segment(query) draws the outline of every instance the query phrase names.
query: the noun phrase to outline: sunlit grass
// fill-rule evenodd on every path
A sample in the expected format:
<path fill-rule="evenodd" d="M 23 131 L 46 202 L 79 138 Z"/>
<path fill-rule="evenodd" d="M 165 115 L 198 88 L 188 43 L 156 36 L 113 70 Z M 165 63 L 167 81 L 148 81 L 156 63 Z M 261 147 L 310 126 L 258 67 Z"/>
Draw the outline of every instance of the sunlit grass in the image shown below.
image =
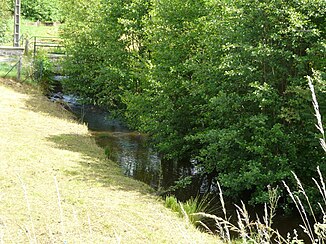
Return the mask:
<path fill-rule="evenodd" d="M 103 150 L 97 146 L 94 140 L 89 134 L 86 126 L 76 123 L 73 117 L 58 104 L 51 103 L 39 93 L 37 88 L 9 80 L 0 79 L 0 163 L 0 243 L 7 243 L 188 243 L 215 243 L 219 241 L 214 237 L 198 231 L 191 225 L 164 207 L 162 200 L 153 195 L 149 186 L 124 176 L 118 164 L 107 159 Z"/>
<path fill-rule="evenodd" d="M 198 215 L 195 213 L 203 212 L 207 213 L 216 212 L 216 209 L 213 207 L 212 202 L 213 198 L 209 195 L 203 195 L 205 196 L 200 196 L 192 197 L 185 202 L 178 201 L 176 197 L 174 196 L 166 196 L 165 201 L 165 206 L 169 208 L 173 211 L 177 213 L 178 213 L 179 217 L 184 217 L 187 221 L 191 223 L 195 226 L 198 227 L 202 227 L 204 217 L 200 215 Z"/>

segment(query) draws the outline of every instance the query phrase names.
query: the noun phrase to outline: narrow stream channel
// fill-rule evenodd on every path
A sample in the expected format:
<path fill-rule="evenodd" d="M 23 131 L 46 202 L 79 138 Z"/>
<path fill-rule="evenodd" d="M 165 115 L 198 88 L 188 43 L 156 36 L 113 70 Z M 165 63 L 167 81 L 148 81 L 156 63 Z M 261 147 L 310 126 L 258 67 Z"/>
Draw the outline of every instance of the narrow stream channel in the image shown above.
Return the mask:
<path fill-rule="evenodd" d="M 149 138 L 145 135 L 138 132 L 129 130 L 126 126 L 117 119 L 112 117 L 109 112 L 102 110 L 95 106 L 78 104 L 78 98 L 68 95 L 64 95 L 59 93 L 52 96 L 50 100 L 58 100 L 63 101 L 72 112 L 78 117 L 80 121 L 86 123 L 90 132 L 94 137 L 98 145 L 104 149 L 107 156 L 112 160 L 118 163 L 123 170 L 125 175 L 146 183 L 156 190 L 168 189 L 182 175 L 186 175 L 191 174 L 192 170 L 190 165 L 185 164 L 181 165 L 174 162 L 162 162 L 159 156 L 149 145 Z M 189 197 L 193 193 L 188 190 L 179 197 L 184 198 Z"/>
<path fill-rule="evenodd" d="M 196 174 L 190 163 L 181 164 L 173 161 L 166 162 L 162 161 L 157 153 L 150 147 L 148 137 L 141 133 L 129 130 L 125 125 L 118 120 L 112 117 L 109 112 L 104 111 L 94 106 L 88 105 L 79 105 L 77 97 L 59 94 L 56 94 L 50 99 L 63 101 L 69 108 L 81 121 L 86 123 L 90 132 L 94 136 L 96 143 L 104 149 L 107 156 L 112 160 L 119 163 L 123 170 L 125 175 L 146 183 L 156 190 L 168 189 L 177 180 L 182 176 L 190 175 L 195 176 Z M 274 228 L 278 229 L 284 237 L 288 231 L 292 231 L 295 227 L 299 231 L 298 223 L 301 222 L 297 214 L 289 216 L 276 215 Z M 180 201 L 184 201 L 197 194 L 201 188 L 205 188 L 205 184 L 197 177 L 193 177 L 193 182 L 185 188 L 175 192 L 174 193 Z"/>

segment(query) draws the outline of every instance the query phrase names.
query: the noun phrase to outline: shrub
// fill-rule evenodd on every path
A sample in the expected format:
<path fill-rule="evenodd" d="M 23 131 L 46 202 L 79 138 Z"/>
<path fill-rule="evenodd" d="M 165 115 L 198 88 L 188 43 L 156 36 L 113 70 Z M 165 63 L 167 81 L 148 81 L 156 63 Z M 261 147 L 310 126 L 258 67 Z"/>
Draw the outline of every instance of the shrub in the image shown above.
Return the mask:
<path fill-rule="evenodd" d="M 273 190 L 269 189 L 269 207 L 265 203 L 265 209 L 262 221 L 258 218 L 255 222 L 250 220 L 245 204 L 243 202 L 241 207 L 236 205 L 237 209 L 237 224 L 232 224 L 228 219 L 227 213 L 224 205 L 224 201 L 221 188 L 218 182 L 219 193 L 221 205 L 223 209 L 224 217 L 217 217 L 217 216 L 204 213 L 198 213 L 197 215 L 211 218 L 215 220 L 216 228 L 218 234 L 226 242 L 231 243 L 230 232 L 233 231 L 239 234 L 242 243 L 271 243 L 271 242 L 292 244 L 295 243 L 304 243 L 303 241 L 298 239 L 297 233 L 295 229 L 293 231 L 293 237 L 289 232 L 287 238 L 282 237 L 277 230 L 272 228 L 272 222 L 279 197 L 277 193 L 277 189 Z M 316 188 L 321 196 L 321 202 L 317 203 L 319 210 L 322 214 L 322 218 L 318 218 L 316 210 L 314 209 L 312 199 L 310 199 L 305 188 L 296 174 L 292 172 L 296 182 L 296 191 L 291 190 L 285 181 L 282 181 L 286 189 L 288 195 L 292 200 L 296 207 L 300 215 L 302 222 L 300 226 L 308 237 L 311 243 L 325 243 L 326 237 L 326 214 L 325 210 L 326 206 L 326 187 L 324 178 L 318 165 L 317 169 L 319 181 L 314 178 L 313 179 Z M 321 79 L 318 73 L 315 72 L 314 78 L 308 76 L 309 87 L 312 95 L 312 101 L 317 121 L 316 126 L 321 135 L 320 142 L 322 148 L 326 152 L 325 136 L 319 107 L 313 83 L 313 80 L 320 81 Z M 312 216 L 312 221 L 308 218 Z"/>

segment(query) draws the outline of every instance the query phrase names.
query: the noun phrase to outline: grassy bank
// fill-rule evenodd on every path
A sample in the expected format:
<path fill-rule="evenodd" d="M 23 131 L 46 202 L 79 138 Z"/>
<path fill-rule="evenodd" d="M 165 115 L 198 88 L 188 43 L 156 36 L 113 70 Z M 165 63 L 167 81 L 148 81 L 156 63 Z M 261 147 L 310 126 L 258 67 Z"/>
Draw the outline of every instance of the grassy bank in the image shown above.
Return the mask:
<path fill-rule="evenodd" d="M 162 201 L 153 195 L 152 191 L 148 186 L 124 176 L 116 163 L 106 159 L 103 150 L 98 147 L 88 133 L 86 126 L 76 123 L 69 113 L 65 112 L 59 105 L 47 101 L 37 90 L 25 85 L 0 78 L 0 233 L 0 243 L 25 243 L 29 242 L 36 243 L 210 243 L 219 242 L 214 237 L 198 231 L 164 207 Z"/>

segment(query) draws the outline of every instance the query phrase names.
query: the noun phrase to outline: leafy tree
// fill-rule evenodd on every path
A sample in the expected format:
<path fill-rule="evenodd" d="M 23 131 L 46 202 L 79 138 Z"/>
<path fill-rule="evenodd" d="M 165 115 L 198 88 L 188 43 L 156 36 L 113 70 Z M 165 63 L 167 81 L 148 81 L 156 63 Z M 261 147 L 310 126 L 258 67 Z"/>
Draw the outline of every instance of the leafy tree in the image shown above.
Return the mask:
<path fill-rule="evenodd" d="M 325 158 L 318 144 L 306 76 L 315 72 L 319 78 L 316 87 L 318 91 L 323 115 L 325 107 L 325 18 L 326 2 L 321 0 L 300 0 L 292 1 L 270 0 L 266 1 L 252 0 L 229 1 L 221 0 L 110 0 L 63 1 L 67 23 L 64 35 L 69 56 L 67 70 L 70 78 L 65 84 L 66 89 L 72 90 L 95 103 L 106 107 L 123 109 L 130 125 L 151 135 L 154 143 L 164 158 L 172 161 L 194 163 L 200 172 L 217 178 L 224 187 L 225 193 L 234 198 L 241 197 L 260 204 L 268 199 L 264 189 L 268 185 L 276 185 L 282 180 L 291 178 L 291 169 L 301 178 L 307 179 L 305 184 L 312 185 L 309 180 L 313 175 L 317 164 L 325 171 Z"/>
<path fill-rule="evenodd" d="M 192 130 L 196 120 L 195 117 L 196 111 L 193 107 L 197 101 L 197 96 L 192 96 L 191 91 L 196 85 L 192 76 L 193 68 L 186 62 L 195 54 L 198 42 L 199 34 L 197 25 L 198 19 L 205 15 L 206 9 L 202 1 L 153 1 L 151 16 L 147 19 L 145 32 L 146 36 L 145 41 L 150 60 L 144 64 L 143 71 L 142 91 L 139 93 L 126 94 L 125 101 L 128 106 L 127 116 L 132 120 L 133 124 L 138 124 L 141 129 L 151 133 L 153 138 L 157 143 L 159 150 L 164 154 L 165 158 L 180 160 L 184 157 L 189 161 L 188 149 L 184 145 L 184 137 Z"/>
<path fill-rule="evenodd" d="M 205 129 L 190 139 L 197 141 L 201 148 L 198 159 L 205 172 L 215 172 L 218 179 L 227 190 L 227 195 L 235 197 L 247 195 L 253 204 L 267 201 L 267 196 L 264 192 L 265 186 L 279 184 L 280 180 L 290 178 L 290 170 L 303 173 L 301 178 L 311 179 L 316 165 L 323 165 L 324 158 L 314 134 L 314 120 L 305 76 L 311 74 L 311 69 L 325 69 L 319 64 L 312 65 L 314 58 L 307 53 L 310 49 L 315 50 L 317 46 L 321 47 L 325 37 L 320 19 L 322 15 L 320 9 L 325 9 L 325 3 L 321 1 L 314 1 L 314 7 L 303 3 L 276 1 L 238 1 L 234 6 L 227 6 L 236 10 L 228 19 L 224 19 L 227 29 L 223 29 L 221 34 L 224 51 L 218 69 L 223 75 L 219 81 L 218 90 L 215 95 L 209 100 L 204 118 Z M 220 19 L 224 17 L 217 14 L 214 19 Z M 318 55 L 325 55 L 322 50 Z"/>
<path fill-rule="evenodd" d="M 29 19 L 43 21 L 60 21 L 62 20 L 60 0 L 24 0 L 22 1 L 21 2 L 21 9 L 22 15 Z"/>
<path fill-rule="evenodd" d="M 312 68 L 324 71 L 325 46 L 325 31 L 322 19 L 325 11 L 325 3 L 321 1 L 306 2 L 260 1 L 251 0 L 232 3 L 224 1 L 162 1 L 153 2 L 153 7 L 146 31 L 151 63 L 145 71 L 147 75 L 147 81 L 143 83 L 143 90 L 141 94 L 132 94 L 126 97 L 127 115 L 139 128 L 152 134 L 160 152 L 166 157 L 178 161 L 196 159 L 197 165 L 204 174 L 214 174 L 227 190 L 228 196 L 249 198 L 253 204 L 266 201 L 265 187 L 269 184 L 274 185 L 291 176 L 290 171 L 304 172 L 304 178 L 308 179 L 313 177 L 315 166 L 324 162 L 323 152 L 319 149 L 314 131 L 314 120 L 310 102 L 310 96 L 305 76 L 311 74 Z"/>

